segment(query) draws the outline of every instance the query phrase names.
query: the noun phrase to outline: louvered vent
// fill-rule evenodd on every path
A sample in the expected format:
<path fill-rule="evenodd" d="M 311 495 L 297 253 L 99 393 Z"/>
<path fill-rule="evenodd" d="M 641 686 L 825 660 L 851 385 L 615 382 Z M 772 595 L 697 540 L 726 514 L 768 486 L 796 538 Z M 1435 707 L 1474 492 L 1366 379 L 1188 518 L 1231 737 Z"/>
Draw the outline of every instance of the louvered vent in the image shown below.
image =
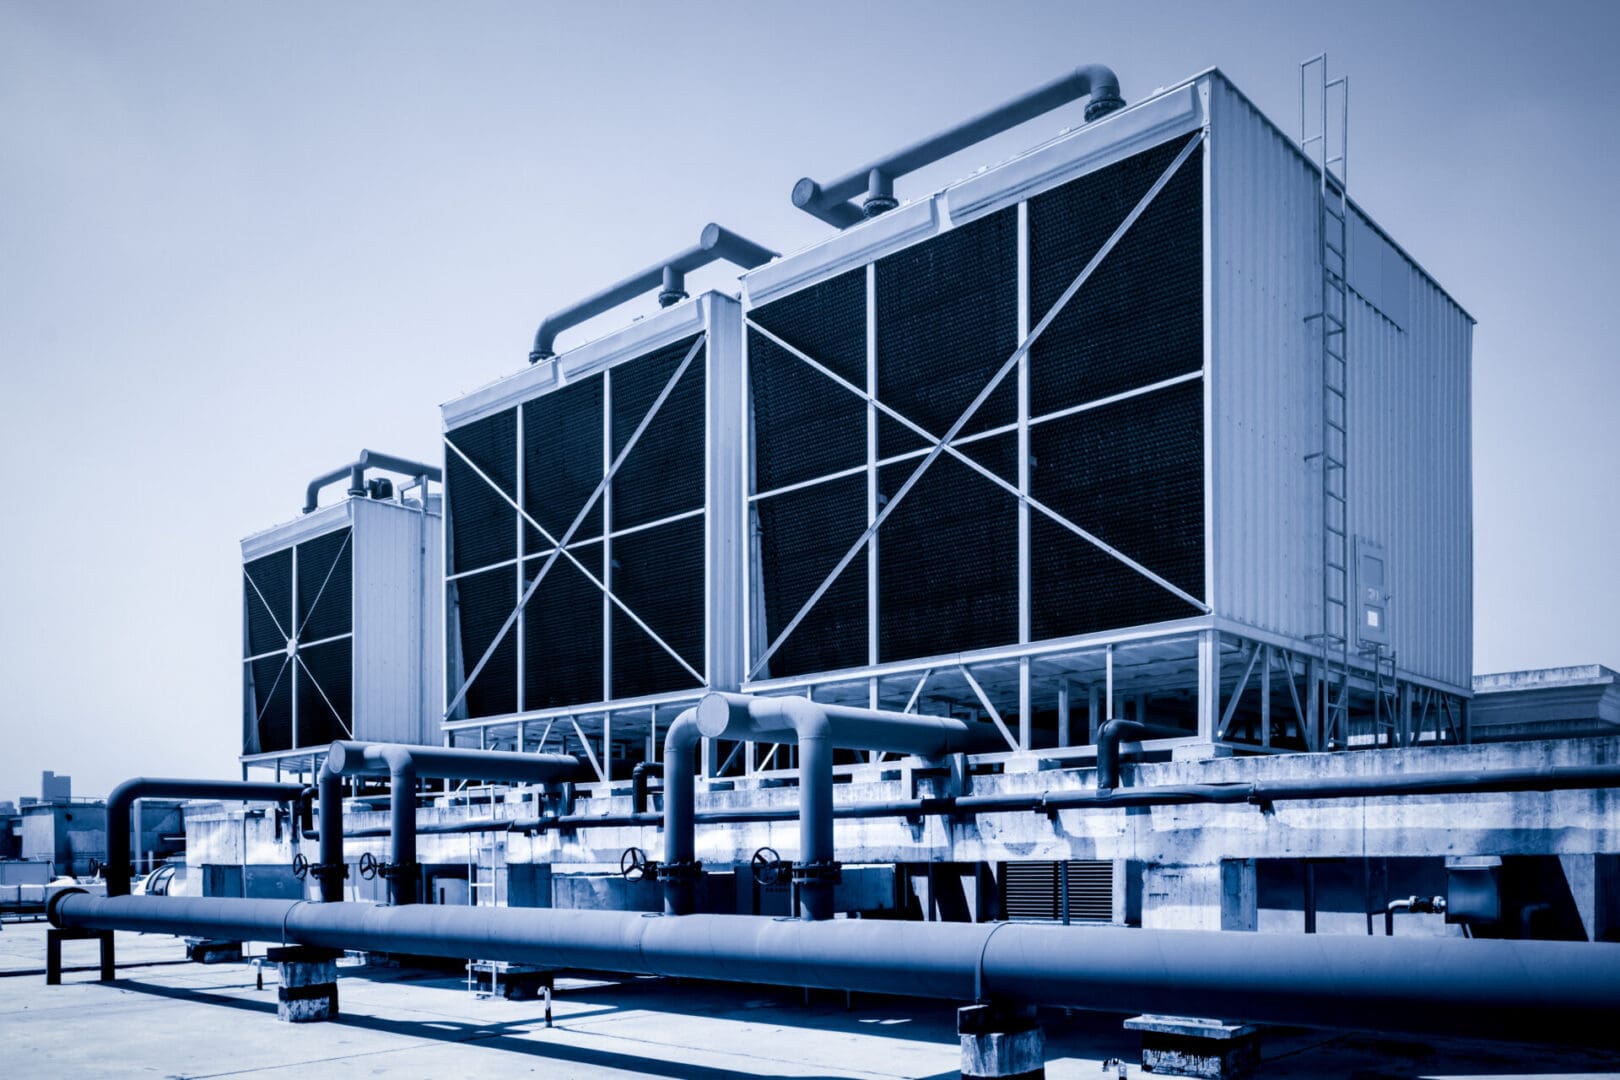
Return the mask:
<path fill-rule="evenodd" d="M 1065 914 L 1063 900 L 1065 882 L 1068 896 L 1067 915 L 1070 921 L 1091 920 L 1109 921 L 1113 915 L 1113 864 L 1109 861 L 1071 860 L 1064 863 L 1049 861 L 1010 862 L 1001 866 L 1001 895 L 1003 916 L 1009 919 L 1061 920 Z"/>
<path fill-rule="evenodd" d="M 705 604 L 704 559 L 706 350 L 700 347 L 678 379 L 674 379 L 697 339 L 691 337 L 597 373 L 575 377 L 566 385 L 447 432 L 447 492 L 451 563 L 449 623 L 454 717 L 478 718 L 696 688 L 702 683 L 651 636 L 657 635 L 700 675 L 703 669 Z M 581 515 L 606 473 L 673 378 L 673 387 L 600 498 Z M 611 681 L 603 627 L 610 619 Z M 539 583 L 516 619 L 519 601 L 538 578 Z M 608 585 L 620 604 L 608 602 L 603 587 Z"/>
<path fill-rule="evenodd" d="M 243 598 L 245 619 L 245 702 L 252 718 L 245 732 L 243 753 L 249 755 L 323 746 L 338 738 L 350 737 L 352 726 L 353 591 L 352 531 L 345 527 L 248 561 L 244 566 Z"/>
<path fill-rule="evenodd" d="M 954 445 L 973 465 L 941 453 L 894 508 L 876 533 L 876 580 L 870 581 L 864 548 L 807 611 L 804 606 L 882 508 L 896 499 L 932 443 L 954 424 L 1019 346 L 1019 209 L 1011 206 L 752 310 L 749 344 L 758 631 L 751 646 L 756 678 L 807 675 L 868 664 L 868 612 L 876 609 L 876 662 L 890 663 L 1015 644 L 1020 639 L 1018 498 L 1019 466 L 1017 375 L 1005 376 L 962 428 Z M 1196 605 L 1080 536 L 1077 527 L 1193 598 L 1204 595 L 1202 149 L 1195 149 L 1109 252 L 1031 350 L 1028 362 L 1030 493 L 1068 524 L 1032 507 L 1030 515 L 1031 641 L 1133 626 L 1196 614 Z M 1180 138 L 1033 197 L 1027 205 L 1029 322 L 1041 320 L 1187 145 Z M 865 406 L 867 390 L 913 426 Z M 868 440 L 875 442 L 876 461 L 868 476 Z"/>

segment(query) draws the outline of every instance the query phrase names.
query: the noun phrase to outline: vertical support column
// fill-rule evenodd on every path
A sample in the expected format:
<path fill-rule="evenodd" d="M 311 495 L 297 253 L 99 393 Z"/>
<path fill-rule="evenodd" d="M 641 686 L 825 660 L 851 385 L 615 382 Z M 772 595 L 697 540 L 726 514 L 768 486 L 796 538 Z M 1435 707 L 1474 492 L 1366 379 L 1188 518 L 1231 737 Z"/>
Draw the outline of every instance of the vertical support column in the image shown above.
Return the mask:
<path fill-rule="evenodd" d="M 613 498 L 613 484 L 610 480 L 605 486 L 601 497 L 602 531 L 603 539 L 601 577 L 604 586 L 602 600 L 602 635 L 603 677 L 602 698 L 604 702 L 612 700 L 612 628 L 614 613 L 610 598 L 613 588 L 612 566 Z M 606 478 L 611 469 L 613 456 L 612 393 L 612 368 L 603 371 L 603 437 L 602 476 Z"/>
<path fill-rule="evenodd" d="M 1271 645 L 1261 645 L 1262 654 L 1260 688 L 1261 702 L 1261 730 L 1260 735 L 1262 747 L 1271 747 L 1271 700 L 1272 652 Z"/>
<path fill-rule="evenodd" d="M 1312 658 L 1306 664 L 1306 726 L 1305 739 L 1308 751 L 1315 752 L 1322 747 L 1321 731 L 1322 717 L 1322 666 L 1319 658 Z"/>
<path fill-rule="evenodd" d="M 661 744 L 658 734 L 658 710 L 655 705 L 650 711 L 650 725 L 648 749 L 646 759 L 651 762 L 658 762 Z"/>
<path fill-rule="evenodd" d="M 1032 598 L 1030 542 L 1030 510 L 1027 500 L 1030 488 L 1030 444 L 1029 440 L 1030 392 L 1029 356 L 1027 349 L 1019 357 L 1017 367 L 1017 484 L 1021 497 L 1017 507 L 1018 597 L 1018 642 L 1025 645 L 1030 641 L 1032 628 Z M 1029 273 L 1029 227 L 1027 202 L 1021 201 L 1017 206 L 1016 238 L 1017 270 L 1016 340 L 1023 342 L 1030 332 Z M 1033 735 L 1030 657 L 1019 659 L 1019 749 L 1026 752 L 1032 749 Z"/>
<path fill-rule="evenodd" d="M 1198 668 L 1199 684 L 1197 714 L 1198 719 L 1197 734 L 1202 742 L 1213 742 L 1215 737 L 1218 705 L 1219 685 L 1218 644 L 1214 631 L 1201 631 L 1198 638 Z"/>
<path fill-rule="evenodd" d="M 1088 744 L 1096 745 L 1099 730 L 1102 722 L 1102 712 L 1098 686 L 1094 683 L 1088 686 Z"/>
<path fill-rule="evenodd" d="M 603 710 L 602 755 L 603 779 L 604 785 L 610 785 L 612 778 L 612 710 Z"/>
<path fill-rule="evenodd" d="M 1070 683 L 1068 678 L 1065 676 L 1060 679 L 1058 691 L 1058 745 L 1065 748 L 1071 746 Z"/>
<path fill-rule="evenodd" d="M 515 414 L 516 498 L 519 510 L 516 516 L 516 549 L 517 567 L 514 603 L 520 607 L 514 627 L 516 666 L 516 708 L 521 713 L 525 708 L 526 678 L 526 651 L 525 644 L 526 622 L 526 606 L 522 604 L 527 583 L 524 556 L 526 522 L 524 512 L 526 506 L 525 491 L 525 454 L 524 407 L 520 404 L 513 409 Z M 521 744 L 521 725 L 519 740 Z"/>
<path fill-rule="evenodd" d="M 875 709 L 879 708 L 880 700 L 880 690 L 879 679 L 875 676 L 868 679 L 868 708 Z M 883 755 L 881 751 L 869 750 L 867 756 L 868 763 L 874 763 L 880 761 Z"/>
<path fill-rule="evenodd" d="M 1019 659 L 1019 715 L 1018 719 L 1019 749 L 1026 752 L 1032 748 L 1032 724 L 1033 720 L 1031 702 L 1031 659 L 1026 656 Z"/>
<path fill-rule="evenodd" d="M 1106 647 L 1105 654 L 1105 722 L 1115 718 L 1114 665 L 1114 650 L 1111 644 Z"/>
<path fill-rule="evenodd" d="M 869 399 L 866 406 L 866 526 L 871 529 L 879 512 L 878 472 L 877 468 L 879 415 L 874 402 L 878 392 L 878 348 L 876 298 L 876 262 L 867 264 L 865 281 L 866 317 L 866 349 L 865 388 Z M 880 571 L 879 546 L 882 538 L 875 532 L 866 545 L 867 575 L 867 664 L 874 667 L 879 661 L 879 626 L 878 575 Z"/>

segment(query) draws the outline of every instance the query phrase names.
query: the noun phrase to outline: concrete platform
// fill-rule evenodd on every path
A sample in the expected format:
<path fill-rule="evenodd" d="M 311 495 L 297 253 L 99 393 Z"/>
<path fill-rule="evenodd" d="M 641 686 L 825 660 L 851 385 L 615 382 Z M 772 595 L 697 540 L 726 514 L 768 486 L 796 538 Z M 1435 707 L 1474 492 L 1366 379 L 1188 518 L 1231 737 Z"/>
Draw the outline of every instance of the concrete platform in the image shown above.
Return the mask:
<path fill-rule="evenodd" d="M 473 997 L 453 973 L 395 968 L 341 967 L 342 1017 L 331 1023 L 293 1028 L 277 1022 L 275 967 L 264 965 L 264 990 L 258 990 L 251 963 L 189 964 L 180 939 L 118 933 L 119 981 L 95 982 L 96 952 L 93 942 L 65 942 L 63 986 L 44 986 L 45 924 L 8 924 L 0 934 L 0 1034 L 5 1076 L 111 1075 L 329 1077 L 358 1076 L 735 1077 L 900 1077 L 956 1080 L 960 1056 L 954 1003 L 856 997 L 848 1011 L 842 995 L 816 991 L 808 1004 L 799 990 L 643 980 L 558 979 L 554 1029 L 545 1029 L 541 1004 Z M 1266 1034 L 1261 1075 L 1269 1079 L 1321 1078 L 1620 1077 L 1620 1054 L 1453 1040 L 1421 1040 L 1274 1030 Z M 1045 1013 L 1049 1078 L 1099 1078 L 1106 1059 L 1139 1060 L 1137 1035 L 1122 1028 L 1123 1015 Z M 1129 1076 L 1151 1076 L 1133 1064 Z"/>

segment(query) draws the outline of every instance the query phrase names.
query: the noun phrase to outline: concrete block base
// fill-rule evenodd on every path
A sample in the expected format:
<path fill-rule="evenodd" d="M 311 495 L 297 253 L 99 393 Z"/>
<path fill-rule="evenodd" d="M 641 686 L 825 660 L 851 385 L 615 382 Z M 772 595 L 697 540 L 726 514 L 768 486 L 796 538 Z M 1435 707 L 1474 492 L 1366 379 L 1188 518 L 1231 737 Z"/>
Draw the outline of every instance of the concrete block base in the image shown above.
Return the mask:
<path fill-rule="evenodd" d="M 334 1019 L 339 1015 L 336 962 L 339 953 L 328 950 L 299 946 L 267 949 L 266 958 L 276 963 L 281 984 L 278 990 L 277 1020 L 292 1023 L 322 1022 Z"/>
<path fill-rule="evenodd" d="M 961 1059 L 960 1074 L 964 1080 L 1045 1080 L 1044 1057 L 1044 1031 L 1036 1024 L 1033 1009 L 1005 1007 L 991 1004 L 968 1006 L 958 1010 L 958 1029 L 961 1042 Z"/>
<path fill-rule="evenodd" d="M 1260 1062 L 1259 1028 L 1252 1025 L 1229 1024 L 1218 1020 L 1157 1015 L 1143 1015 L 1124 1021 L 1126 1029 L 1142 1032 L 1142 1069 L 1161 1075 L 1199 1077 L 1208 1080 L 1242 1080 L 1257 1074 Z"/>

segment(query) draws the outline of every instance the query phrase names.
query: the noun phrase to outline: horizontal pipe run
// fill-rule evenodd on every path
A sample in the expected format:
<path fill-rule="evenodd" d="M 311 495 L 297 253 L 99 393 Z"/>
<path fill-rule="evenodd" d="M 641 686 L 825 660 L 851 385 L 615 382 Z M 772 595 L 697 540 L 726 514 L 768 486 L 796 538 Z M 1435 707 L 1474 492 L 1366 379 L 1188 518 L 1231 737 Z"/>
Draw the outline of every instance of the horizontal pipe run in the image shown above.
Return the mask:
<path fill-rule="evenodd" d="M 655 288 L 660 290 L 660 303 L 666 306 L 685 297 L 684 275 L 716 261 L 727 261 L 748 270 L 770 262 L 778 253 L 711 222 L 702 230 L 698 243 L 664 260 L 545 317 L 536 331 L 530 356 L 531 364 L 553 356 L 556 337 L 565 330 L 590 319 Z"/>
<path fill-rule="evenodd" d="M 363 449 L 354 462 L 315 477 L 306 487 L 306 497 L 302 512 L 307 515 L 317 510 L 319 490 L 329 484 L 347 478 L 350 483 L 346 494 L 363 497 L 366 492 L 364 474 L 371 469 L 379 469 L 427 481 L 442 482 L 442 472 L 439 467 L 369 450 Z"/>
<path fill-rule="evenodd" d="M 1218 1006 L 1220 1016 L 1249 1022 L 1385 1030 L 1593 1044 L 1617 1040 L 1613 1018 L 1620 1010 L 1620 944 L 1271 934 L 1015 924 L 841 920 L 807 921 L 731 915 L 656 916 L 642 913 L 505 907 L 330 905 L 275 900 L 161 897 L 97 897 L 67 889 L 50 900 L 48 916 L 59 928 L 153 932 L 454 958 L 484 957 L 544 966 L 977 1001 L 1039 1004 L 1116 1012 L 1203 1014 Z"/>
<path fill-rule="evenodd" d="M 792 201 L 797 208 L 841 229 L 895 206 L 892 181 L 987 138 L 1087 95 L 1091 99 L 1084 116 L 1088 122 L 1123 106 L 1116 73 L 1102 65 L 1086 65 L 1014 99 L 927 138 L 860 167 L 825 185 L 805 177 L 793 188 Z M 864 193 L 864 206 L 849 201 Z"/>
<path fill-rule="evenodd" d="M 1282 801 L 1555 791 L 1620 788 L 1620 765 L 1555 766 L 1481 772 L 1429 772 L 1387 777 L 1373 776 L 1273 782 L 1167 785 L 1101 791 L 1077 790 L 1031 793 L 932 797 L 834 805 L 833 817 L 850 819 L 892 817 L 969 816 L 974 814 L 1201 804 L 1265 804 Z M 666 819 L 651 811 L 502 819 L 486 818 L 418 828 L 423 835 L 497 831 L 537 832 L 578 828 L 658 826 Z M 696 824 L 746 823 L 796 819 L 800 811 L 796 805 L 694 811 Z M 350 838 L 378 838 L 390 835 L 387 825 L 345 831 Z"/>
<path fill-rule="evenodd" d="M 208 799 L 299 803 L 304 790 L 303 785 L 295 783 L 142 777 L 124 781 L 112 790 L 106 801 L 106 830 L 108 858 L 104 876 L 109 896 L 128 895 L 131 885 L 130 847 L 131 841 L 131 815 L 134 802 L 143 798 Z"/>

